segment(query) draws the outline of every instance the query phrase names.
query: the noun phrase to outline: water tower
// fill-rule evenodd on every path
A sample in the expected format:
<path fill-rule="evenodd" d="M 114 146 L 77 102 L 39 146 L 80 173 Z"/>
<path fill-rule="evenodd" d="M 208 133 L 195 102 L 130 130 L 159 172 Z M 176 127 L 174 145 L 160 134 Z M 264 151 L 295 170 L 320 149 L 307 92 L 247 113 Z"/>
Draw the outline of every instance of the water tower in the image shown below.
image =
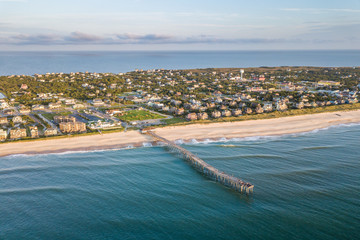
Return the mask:
<path fill-rule="evenodd" d="M 241 76 L 241 80 L 243 80 L 244 69 L 241 69 L 240 72 Z"/>

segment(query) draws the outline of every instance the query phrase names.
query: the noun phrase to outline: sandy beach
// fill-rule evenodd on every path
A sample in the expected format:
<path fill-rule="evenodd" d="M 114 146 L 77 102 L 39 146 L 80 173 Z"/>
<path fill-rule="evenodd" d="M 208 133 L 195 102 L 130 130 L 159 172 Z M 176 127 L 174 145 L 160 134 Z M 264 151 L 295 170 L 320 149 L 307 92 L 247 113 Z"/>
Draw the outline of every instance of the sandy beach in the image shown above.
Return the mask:
<path fill-rule="evenodd" d="M 311 130 L 326 128 L 330 126 L 342 124 L 356 123 L 360 123 L 360 110 L 355 111 L 337 112 L 304 115 L 272 119 L 256 120 L 234 122 L 203 124 L 195 124 L 186 126 L 166 127 L 153 130 L 159 135 L 173 141 L 179 139 L 186 140 L 199 139 L 239 138 L 257 136 L 270 136 L 313 131 Z M 0 157 L 15 154 L 26 154 L 55 153 L 73 151 L 84 151 L 121 148 L 129 146 L 141 146 L 145 143 L 153 142 L 149 136 L 143 135 L 137 131 L 113 133 L 100 135 L 78 136 L 80 137 L 73 136 L 65 138 L 41 140 L 37 141 L 16 142 L 0 144 Z"/>

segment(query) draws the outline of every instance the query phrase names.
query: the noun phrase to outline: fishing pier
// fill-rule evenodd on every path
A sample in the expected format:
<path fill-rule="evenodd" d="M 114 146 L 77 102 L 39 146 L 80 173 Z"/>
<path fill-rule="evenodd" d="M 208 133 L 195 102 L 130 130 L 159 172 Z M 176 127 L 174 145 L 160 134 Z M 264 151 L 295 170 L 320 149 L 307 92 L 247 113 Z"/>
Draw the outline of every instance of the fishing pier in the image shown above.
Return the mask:
<path fill-rule="evenodd" d="M 164 143 L 166 148 L 173 152 L 177 153 L 183 156 L 186 161 L 190 163 L 190 165 L 194 168 L 199 172 L 209 178 L 239 192 L 248 194 L 253 192 L 254 185 L 243 181 L 233 176 L 231 176 L 225 173 L 220 171 L 212 166 L 208 164 L 204 161 L 187 150 L 172 142 L 158 135 L 151 131 L 143 131 L 142 133 L 146 134 L 152 137 L 156 141 Z"/>

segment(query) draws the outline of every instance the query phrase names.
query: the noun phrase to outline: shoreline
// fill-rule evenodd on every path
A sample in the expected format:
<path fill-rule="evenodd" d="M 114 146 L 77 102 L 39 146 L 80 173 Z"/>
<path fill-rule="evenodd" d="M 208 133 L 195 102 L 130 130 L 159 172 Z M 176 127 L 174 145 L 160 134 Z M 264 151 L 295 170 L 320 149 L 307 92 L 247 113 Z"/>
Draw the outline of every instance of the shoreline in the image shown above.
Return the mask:
<path fill-rule="evenodd" d="M 203 124 L 194 124 L 182 126 L 171 126 L 153 129 L 153 131 L 171 141 L 181 140 L 185 142 L 194 139 L 201 141 L 208 139 L 212 141 L 219 141 L 223 138 L 229 139 L 236 138 L 271 136 L 275 136 L 310 132 L 318 129 L 322 129 L 343 124 L 360 123 L 360 109 L 353 111 L 348 111 L 330 112 L 306 115 L 302 115 L 268 119 L 251 120 L 235 122 L 227 122 Z M 68 138 L 52 139 L 33 141 L 8 143 L 0 144 L 0 157 L 24 154 L 31 155 L 70 152 L 93 151 L 101 150 L 122 149 L 130 146 L 135 147 L 144 146 L 144 144 L 155 142 L 149 136 L 141 134 L 139 131 L 130 131 L 128 132 L 117 132 L 100 135 L 78 136 L 73 136 Z"/>

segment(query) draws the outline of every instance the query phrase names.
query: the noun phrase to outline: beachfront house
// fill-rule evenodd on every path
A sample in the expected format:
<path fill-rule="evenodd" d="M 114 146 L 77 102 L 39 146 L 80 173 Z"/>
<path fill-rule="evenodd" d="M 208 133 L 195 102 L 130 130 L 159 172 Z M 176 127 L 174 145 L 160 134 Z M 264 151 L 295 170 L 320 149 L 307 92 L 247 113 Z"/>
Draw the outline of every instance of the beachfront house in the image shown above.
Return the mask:
<path fill-rule="evenodd" d="M 26 129 L 13 129 L 11 130 L 10 131 L 10 139 L 17 139 L 25 137 L 27 137 Z"/>
<path fill-rule="evenodd" d="M 57 129 L 53 128 L 48 128 L 44 131 L 44 135 L 47 136 L 53 136 L 58 134 L 58 133 Z"/>
<path fill-rule="evenodd" d="M 38 138 L 39 136 L 39 132 L 37 126 L 30 126 L 29 129 L 31 138 Z"/>
<path fill-rule="evenodd" d="M 7 137 L 7 131 L 2 129 L 0 129 L 0 141 L 5 141 Z"/>
<path fill-rule="evenodd" d="M 187 113 L 186 119 L 190 121 L 197 120 L 197 114 L 195 113 L 189 113 L 188 115 Z"/>
<path fill-rule="evenodd" d="M 85 123 L 81 122 L 60 122 L 59 125 L 60 131 L 64 133 L 73 133 L 86 132 L 86 127 Z"/>

